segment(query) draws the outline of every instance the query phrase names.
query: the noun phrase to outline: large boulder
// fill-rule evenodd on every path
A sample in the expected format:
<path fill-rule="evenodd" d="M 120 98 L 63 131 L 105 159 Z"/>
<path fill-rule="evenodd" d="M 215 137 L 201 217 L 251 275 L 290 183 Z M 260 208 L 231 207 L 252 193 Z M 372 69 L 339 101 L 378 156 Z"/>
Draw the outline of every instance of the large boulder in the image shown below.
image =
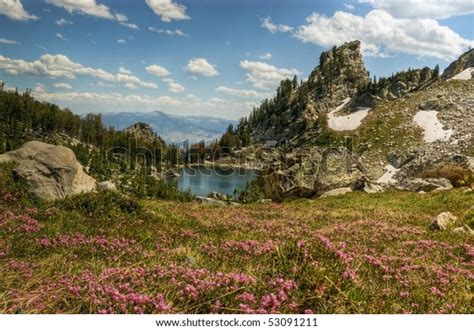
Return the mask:
<path fill-rule="evenodd" d="M 66 147 L 52 145 L 36 141 L 26 142 L 20 149 L 0 155 L 0 162 L 6 162 L 13 161 L 17 163 L 14 169 L 15 175 L 26 181 L 30 188 L 32 193 L 41 198 L 49 200 L 59 199 L 71 195 L 86 192 L 94 191 L 96 188 L 96 181 L 84 172 L 82 166 L 77 160 L 73 151 Z"/>
<path fill-rule="evenodd" d="M 296 198 L 318 196 L 328 191 L 340 188 L 353 188 L 359 184 L 367 181 L 366 172 L 364 167 L 355 155 L 345 148 L 330 148 L 326 149 L 315 147 L 310 147 L 295 151 L 299 154 L 290 161 L 285 158 L 268 161 L 268 167 L 260 171 L 258 177 L 260 185 L 265 194 L 275 200 L 284 200 Z"/>

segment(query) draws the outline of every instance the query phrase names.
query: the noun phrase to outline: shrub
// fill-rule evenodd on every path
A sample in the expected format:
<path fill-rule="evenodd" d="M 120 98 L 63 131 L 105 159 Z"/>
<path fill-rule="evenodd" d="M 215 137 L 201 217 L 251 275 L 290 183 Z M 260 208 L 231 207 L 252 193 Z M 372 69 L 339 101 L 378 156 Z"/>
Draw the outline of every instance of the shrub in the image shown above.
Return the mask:
<path fill-rule="evenodd" d="M 7 203 L 11 205 L 13 203 L 25 204 L 29 206 L 33 206 L 37 205 L 42 202 L 35 196 L 29 192 L 27 183 L 14 175 L 15 162 L 9 162 L 5 163 L 0 163 L 0 203 Z"/>
<path fill-rule="evenodd" d="M 470 170 L 458 165 L 447 164 L 449 165 L 443 165 L 434 169 L 422 172 L 421 177 L 424 178 L 445 178 L 449 180 L 454 187 L 459 187 L 469 185 L 474 181 L 473 173 Z"/>
<path fill-rule="evenodd" d="M 137 198 L 156 198 L 166 200 L 178 201 L 183 202 L 188 202 L 193 201 L 195 197 L 190 190 L 182 191 L 179 190 L 175 182 L 167 182 L 163 180 L 158 180 L 152 176 L 140 174 L 133 177 L 131 184 L 131 194 Z"/>
<path fill-rule="evenodd" d="M 127 213 L 134 213 L 139 212 L 140 206 L 134 198 L 128 197 L 116 192 L 104 192 L 99 194 L 95 193 L 89 193 L 81 194 L 69 197 L 63 200 L 57 201 L 56 205 L 62 209 L 71 211 L 75 210 L 87 215 L 102 214 L 109 214 L 117 210 Z"/>
<path fill-rule="evenodd" d="M 248 182 L 243 190 L 236 189 L 235 193 L 237 196 L 237 200 L 242 203 L 250 203 L 258 201 L 265 198 L 265 194 L 263 192 L 260 188 L 256 180 L 253 180 Z"/>

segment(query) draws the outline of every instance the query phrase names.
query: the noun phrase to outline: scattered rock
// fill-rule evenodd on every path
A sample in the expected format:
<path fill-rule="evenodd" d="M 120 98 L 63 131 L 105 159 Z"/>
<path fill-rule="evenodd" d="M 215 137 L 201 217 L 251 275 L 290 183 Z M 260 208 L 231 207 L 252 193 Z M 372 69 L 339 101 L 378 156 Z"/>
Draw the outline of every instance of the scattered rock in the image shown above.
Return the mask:
<path fill-rule="evenodd" d="M 407 179 L 395 185 L 395 189 L 416 192 L 429 192 L 435 190 L 437 191 L 454 189 L 451 183 L 448 179 L 444 178 L 429 178 L 425 179 L 417 178 L 412 179 Z"/>
<path fill-rule="evenodd" d="M 225 206 L 226 204 L 226 202 L 214 199 L 209 197 L 197 196 L 196 199 L 197 202 L 201 204 L 210 205 L 221 206 Z"/>
<path fill-rule="evenodd" d="M 104 181 L 97 183 L 97 189 L 100 191 L 112 191 L 116 192 L 117 191 L 117 187 L 116 187 L 115 183 L 114 183 L 110 181 Z"/>
<path fill-rule="evenodd" d="M 88 192 L 96 190 L 96 181 L 84 172 L 82 165 L 78 162 L 74 153 L 72 150 L 63 146 L 57 146 L 35 141 L 31 141 L 26 143 L 19 149 L 0 155 L 0 162 L 16 161 L 18 164 L 14 169 L 15 175 L 26 181 L 32 193 L 41 198 L 49 200 L 53 200 L 84 192 Z"/>
<path fill-rule="evenodd" d="M 430 225 L 431 230 L 444 230 L 455 223 L 457 221 L 457 217 L 452 214 L 449 212 L 443 212 L 434 217 Z"/>
<path fill-rule="evenodd" d="M 352 189 L 350 188 L 338 188 L 336 189 L 335 189 L 328 191 L 324 193 L 320 196 L 321 198 L 326 197 L 334 196 L 343 195 L 347 193 L 352 192 Z"/>
<path fill-rule="evenodd" d="M 464 234 L 474 235 L 474 231 L 466 224 L 464 226 L 453 229 L 454 234 L 455 233 Z"/>
<path fill-rule="evenodd" d="M 383 192 L 384 190 L 384 189 L 381 185 L 370 183 L 365 183 L 363 190 L 365 192 L 370 194 Z"/>

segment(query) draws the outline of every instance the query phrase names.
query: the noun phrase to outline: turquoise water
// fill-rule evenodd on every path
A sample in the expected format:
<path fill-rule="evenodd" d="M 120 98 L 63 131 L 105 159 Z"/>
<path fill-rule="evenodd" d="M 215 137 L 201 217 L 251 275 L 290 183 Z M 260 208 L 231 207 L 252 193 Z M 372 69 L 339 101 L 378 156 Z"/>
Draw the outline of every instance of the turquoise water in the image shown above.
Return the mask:
<path fill-rule="evenodd" d="M 198 196 L 206 196 L 212 192 L 217 192 L 223 194 L 233 195 L 236 188 L 243 189 L 248 181 L 252 181 L 256 176 L 255 171 L 243 169 L 227 169 L 198 166 L 186 167 L 178 170 L 180 177 L 169 179 L 169 180 L 177 182 L 178 188 L 183 191 L 189 189 L 190 189 L 192 193 Z"/>

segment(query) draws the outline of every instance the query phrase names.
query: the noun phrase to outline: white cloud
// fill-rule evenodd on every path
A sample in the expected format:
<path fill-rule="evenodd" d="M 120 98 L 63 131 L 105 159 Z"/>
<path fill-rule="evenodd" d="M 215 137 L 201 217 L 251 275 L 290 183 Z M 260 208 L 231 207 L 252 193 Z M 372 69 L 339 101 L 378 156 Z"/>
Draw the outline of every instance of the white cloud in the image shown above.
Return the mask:
<path fill-rule="evenodd" d="M 18 44 L 19 42 L 12 40 L 1 38 L 0 39 L 0 44 Z"/>
<path fill-rule="evenodd" d="M 301 74 L 300 72 L 292 67 L 292 69 L 278 68 L 272 65 L 263 62 L 259 62 L 249 61 L 245 60 L 240 62 L 240 67 L 247 71 L 246 77 L 247 81 L 251 82 L 255 87 L 264 89 L 278 85 L 279 82 L 287 78 L 291 78 L 295 75 Z"/>
<path fill-rule="evenodd" d="M 36 20 L 40 18 L 25 11 L 22 4 L 20 0 L 0 0 L 0 13 L 8 17 L 13 20 L 21 21 Z"/>
<path fill-rule="evenodd" d="M 132 73 L 131 71 L 126 69 L 123 67 L 119 67 L 118 73 L 119 71 L 119 73 L 131 75 Z"/>
<path fill-rule="evenodd" d="M 52 5 L 63 8 L 71 14 L 75 13 L 117 21 L 120 24 L 129 28 L 136 29 L 140 28 L 135 24 L 127 22 L 128 20 L 127 16 L 119 13 L 112 13 L 109 7 L 103 4 L 97 3 L 97 0 L 46 0 L 46 2 Z M 61 19 L 55 22 L 59 25 L 70 24 L 72 23 L 65 20 L 66 19 Z"/>
<path fill-rule="evenodd" d="M 119 73 L 113 74 L 101 69 L 97 69 L 85 66 L 79 63 L 74 62 L 64 55 L 58 54 L 57 55 L 45 54 L 38 59 L 32 62 L 28 62 L 21 59 L 11 59 L 0 55 L 0 69 L 12 75 L 29 74 L 44 76 L 52 78 L 62 78 L 75 79 L 77 75 L 85 75 L 94 77 L 104 81 L 119 83 L 127 87 L 127 83 L 147 88 L 158 88 L 156 84 L 141 81 L 138 77 L 129 74 Z"/>
<path fill-rule="evenodd" d="M 167 29 L 158 29 L 150 26 L 148 29 L 150 31 L 156 32 L 162 34 L 166 34 L 171 36 L 175 36 L 190 37 L 189 35 L 178 29 L 171 30 Z"/>
<path fill-rule="evenodd" d="M 121 25 L 129 28 L 138 30 L 140 28 L 135 24 L 133 23 L 123 22 L 118 23 Z"/>
<path fill-rule="evenodd" d="M 217 70 L 215 65 L 209 63 L 206 59 L 202 58 L 192 58 L 185 67 L 184 70 L 189 73 L 196 75 L 209 76 L 215 76 L 220 74 Z"/>
<path fill-rule="evenodd" d="M 271 18 L 272 17 L 266 17 L 261 20 L 262 22 L 261 27 L 263 27 L 265 28 L 272 33 L 281 32 L 290 32 L 295 28 L 286 25 L 280 24 L 274 24 Z"/>
<path fill-rule="evenodd" d="M 40 83 L 37 83 L 34 89 L 32 90 L 36 93 L 46 93 L 46 89 L 44 85 Z"/>
<path fill-rule="evenodd" d="M 461 54 L 466 47 L 474 45 L 474 41 L 463 38 L 448 27 L 439 25 L 437 21 L 430 19 L 398 19 L 381 10 L 373 10 L 364 17 L 345 12 L 338 11 L 331 17 L 314 13 L 306 19 L 307 24 L 301 26 L 295 31 L 294 36 L 304 42 L 316 44 L 327 48 L 357 39 L 362 41 L 364 51 L 366 55 L 379 56 L 386 56 L 384 49 L 394 52 L 398 52 L 420 56 L 427 56 L 450 60 Z"/>
<path fill-rule="evenodd" d="M 72 86 L 66 83 L 56 83 L 53 85 L 57 88 L 64 89 L 72 89 Z"/>
<path fill-rule="evenodd" d="M 72 22 L 67 20 L 63 18 L 60 19 L 55 21 L 55 24 L 59 26 L 69 25 L 73 24 Z"/>
<path fill-rule="evenodd" d="M 56 36 L 57 37 L 63 40 L 67 40 L 61 33 L 57 33 Z"/>
<path fill-rule="evenodd" d="M 254 90 L 235 89 L 223 86 L 221 86 L 215 89 L 215 90 L 226 94 L 240 97 L 249 98 L 257 98 L 262 99 L 271 97 L 270 96 L 270 94 L 258 92 Z"/>
<path fill-rule="evenodd" d="M 146 0 L 147 5 L 154 11 L 156 15 L 160 16 L 161 20 L 166 22 L 170 22 L 173 20 L 186 20 L 191 18 L 186 14 L 186 7 L 172 0 Z"/>
<path fill-rule="evenodd" d="M 169 82 L 168 83 L 169 91 L 176 94 L 185 92 L 185 87 L 175 82 L 171 81 Z"/>
<path fill-rule="evenodd" d="M 76 103 L 82 103 L 114 105 L 131 105 L 154 106 L 171 106 L 175 107 L 182 106 L 183 103 L 179 100 L 172 98 L 168 96 L 154 97 L 143 95 L 134 94 L 130 95 L 124 95 L 117 93 L 110 93 L 112 94 L 102 93 L 76 92 L 54 93 L 47 93 L 44 89 L 41 91 L 34 91 L 37 93 L 36 97 L 39 99 L 50 102 L 59 102 L 57 101 Z"/>
<path fill-rule="evenodd" d="M 165 68 L 161 66 L 154 64 L 149 66 L 148 66 L 145 68 L 148 73 L 151 74 L 161 77 L 165 77 L 170 75 L 170 72 Z"/>
<path fill-rule="evenodd" d="M 67 11 L 72 14 L 76 12 L 85 15 L 114 20 L 121 21 L 126 21 L 126 17 L 121 14 L 112 14 L 109 7 L 103 4 L 97 4 L 96 0 L 46 0 L 46 2 L 52 5 L 63 8 Z"/>
<path fill-rule="evenodd" d="M 118 38 L 117 43 L 122 44 L 126 44 L 126 41 L 123 39 L 119 39 Z"/>
<path fill-rule="evenodd" d="M 456 0 L 452 1 L 428 0 L 359 0 L 360 3 L 366 3 L 370 5 L 374 8 L 383 10 L 395 17 L 400 18 L 422 18 L 441 19 L 456 16 L 466 15 L 474 13 L 474 2 L 471 0 Z"/>
<path fill-rule="evenodd" d="M 268 52 L 265 53 L 259 56 L 261 60 L 262 59 L 270 59 L 272 56 L 272 54 Z"/>
<path fill-rule="evenodd" d="M 346 9 L 349 10 L 353 10 L 355 9 L 354 5 L 347 3 L 345 3 L 343 4 Z"/>

